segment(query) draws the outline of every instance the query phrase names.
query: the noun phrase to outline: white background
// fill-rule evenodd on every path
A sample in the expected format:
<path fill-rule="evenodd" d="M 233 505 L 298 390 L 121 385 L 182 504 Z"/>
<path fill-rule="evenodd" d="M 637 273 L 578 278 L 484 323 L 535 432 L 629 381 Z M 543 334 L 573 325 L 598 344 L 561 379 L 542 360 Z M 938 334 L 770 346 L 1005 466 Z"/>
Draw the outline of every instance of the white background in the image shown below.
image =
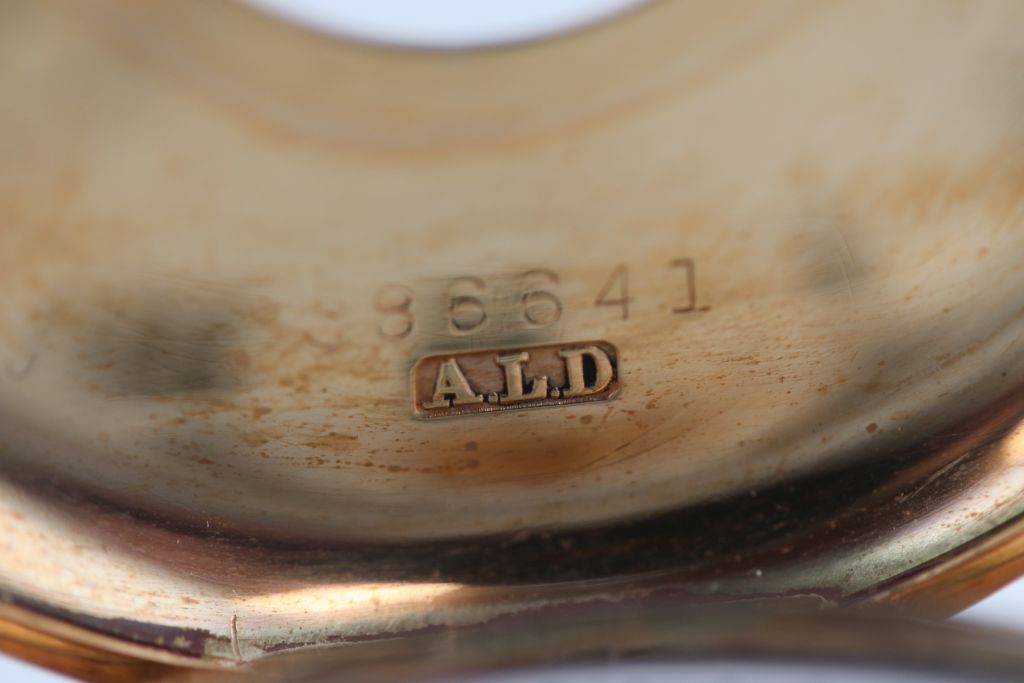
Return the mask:
<path fill-rule="evenodd" d="M 376 0 L 364 2 L 357 0 L 247 0 L 252 4 L 320 31 L 378 42 L 390 42 L 419 47 L 463 48 L 521 40 L 555 34 L 620 12 L 643 0 Z M 960 615 L 957 619 L 1017 628 L 1024 632 L 1024 579 L 999 592 Z M 57 683 L 71 680 L 0 655 L 0 680 L 4 683 Z M 642 676 L 634 672 L 609 670 L 595 679 L 594 671 L 571 678 L 581 683 L 637 683 L 669 680 L 670 672 L 649 670 Z M 725 672 L 716 669 L 704 676 L 688 679 L 699 681 L 730 681 L 751 680 L 737 671 Z M 761 680 L 784 681 L 784 675 L 758 676 Z M 559 682 L 568 683 L 570 677 L 560 677 Z"/>

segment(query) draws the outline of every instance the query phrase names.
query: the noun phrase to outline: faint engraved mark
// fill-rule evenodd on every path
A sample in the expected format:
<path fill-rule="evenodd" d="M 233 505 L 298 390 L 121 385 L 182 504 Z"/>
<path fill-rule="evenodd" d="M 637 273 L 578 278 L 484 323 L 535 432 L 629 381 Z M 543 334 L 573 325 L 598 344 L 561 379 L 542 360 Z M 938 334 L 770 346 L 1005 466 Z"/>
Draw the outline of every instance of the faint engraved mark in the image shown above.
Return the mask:
<path fill-rule="evenodd" d="M 37 358 L 35 354 L 30 354 L 27 360 L 19 365 L 9 360 L 6 360 L 4 366 L 6 376 L 13 381 L 20 381 L 27 378 L 35 366 Z"/>

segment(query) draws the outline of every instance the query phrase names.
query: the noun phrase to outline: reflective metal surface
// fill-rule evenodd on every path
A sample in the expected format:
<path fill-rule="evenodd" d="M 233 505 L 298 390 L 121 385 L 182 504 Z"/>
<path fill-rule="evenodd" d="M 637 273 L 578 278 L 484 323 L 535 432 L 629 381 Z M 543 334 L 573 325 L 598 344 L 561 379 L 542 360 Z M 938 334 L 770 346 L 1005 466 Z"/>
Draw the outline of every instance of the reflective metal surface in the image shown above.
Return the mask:
<path fill-rule="evenodd" d="M 256 675 L 283 675 L 290 680 L 305 683 L 334 683 L 338 681 L 445 681 L 451 683 L 491 683 L 529 680 L 546 683 L 582 680 L 640 683 L 643 672 L 661 667 L 675 670 L 674 681 L 700 681 L 700 670 L 713 661 L 728 662 L 717 681 L 743 681 L 742 671 L 757 671 L 756 680 L 769 683 L 780 670 L 789 672 L 778 680 L 816 681 L 851 680 L 893 683 L 907 679 L 929 680 L 1000 681 L 1020 680 L 1023 671 L 1019 635 L 910 620 L 878 619 L 848 614 L 781 614 L 765 610 L 689 610 L 662 600 L 662 605 L 593 605 L 553 614 L 501 620 L 473 629 L 425 633 L 357 648 L 288 655 L 267 660 Z"/>
<path fill-rule="evenodd" d="M 229 2 L 7 1 L 0 15 L 0 282 L 6 301 L 0 312 L 0 594 L 21 626 L 42 614 L 109 639 L 103 647 L 151 647 L 130 656 L 226 667 L 287 650 L 360 642 L 569 604 L 676 594 L 696 602 L 807 596 L 815 605 L 894 603 L 950 613 L 1022 569 L 1024 318 L 1024 140 L 1021 128 L 1024 6 L 1014 2 L 656 2 L 609 23 L 548 42 L 466 54 L 389 50 L 330 41 Z M 532 408 L 423 420 L 415 414 L 460 398 L 498 406 L 533 393 L 550 371 L 514 354 L 586 348 L 599 339 L 615 350 L 616 391 L 584 403 L 561 399 L 598 386 L 602 367 L 591 356 Z M 415 397 L 415 367 L 472 357 L 504 387 L 485 388 L 470 370 L 427 376 Z"/>

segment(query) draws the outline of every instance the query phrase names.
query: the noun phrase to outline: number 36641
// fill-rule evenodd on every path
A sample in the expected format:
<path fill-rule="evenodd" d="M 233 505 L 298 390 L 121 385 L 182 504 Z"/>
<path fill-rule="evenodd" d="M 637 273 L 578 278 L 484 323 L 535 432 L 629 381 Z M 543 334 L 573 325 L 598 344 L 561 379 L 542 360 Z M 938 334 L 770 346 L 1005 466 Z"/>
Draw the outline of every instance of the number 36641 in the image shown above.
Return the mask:
<path fill-rule="evenodd" d="M 556 273 L 547 269 L 533 269 L 516 275 L 512 306 L 501 306 L 501 315 L 509 315 L 510 308 L 522 324 L 528 327 L 545 327 L 560 321 L 564 310 L 563 302 L 556 292 L 560 279 Z M 495 318 L 487 300 L 488 281 L 478 276 L 460 276 L 449 280 L 444 297 L 444 313 L 449 333 L 456 335 L 469 335 L 482 330 Z M 379 290 L 375 297 L 375 307 L 381 315 L 379 331 L 383 338 L 400 339 L 410 336 L 416 328 L 415 295 L 411 289 L 402 284 L 389 284 Z M 631 303 L 635 300 L 630 290 L 628 265 L 619 265 L 612 269 L 596 292 L 592 306 L 612 308 L 621 320 L 629 320 Z M 696 266 L 691 258 L 678 258 L 668 262 L 668 268 L 676 273 L 678 281 L 672 284 L 672 314 L 682 314 L 707 311 L 708 307 L 697 307 Z"/>

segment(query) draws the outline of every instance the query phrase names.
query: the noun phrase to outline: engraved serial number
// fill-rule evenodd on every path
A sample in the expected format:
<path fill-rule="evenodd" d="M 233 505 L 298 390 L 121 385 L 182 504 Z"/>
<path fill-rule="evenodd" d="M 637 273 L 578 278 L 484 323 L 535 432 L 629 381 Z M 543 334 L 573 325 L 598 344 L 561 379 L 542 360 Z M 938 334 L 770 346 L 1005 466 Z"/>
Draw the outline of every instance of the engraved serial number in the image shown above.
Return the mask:
<path fill-rule="evenodd" d="M 550 406 L 612 399 L 619 391 L 618 354 L 614 346 L 604 341 L 588 342 L 434 355 L 421 358 L 412 370 L 412 388 L 415 415 L 423 418 L 446 417 L 512 409 Z"/>
<path fill-rule="evenodd" d="M 448 334 L 455 337 L 472 335 L 496 324 L 499 329 L 545 328 L 555 324 L 561 319 L 565 308 L 557 290 L 560 283 L 560 276 L 551 269 L 538 268 L 519 273 L 510 289 L 513 293 L 511 305 L 504 305 L 496 312 L 489 303 L 487 294 L 491 284 L 485 278 L 474 275 L 457 276 L 448 281 L 444 294 L 443 312 Z M 414 311 L 415 299 L 412 289 L 400 284 L 389 284 L 377 292 L 375 304 L 380 316 L 379 333 L 383 338 L 398 340 L 409 337 L 418 325 Z M 708 306 L 698 306 L 695 262 L 688 257 L 669 260 L 667 267 L 675 277 L 667 278 L 666 291 L 672 315 L 708 311 Z M 630 290 L 628 265 L 620 264 L 612 269 L 597 289 L 592 305 L 596 308 L 610 307 L 617 310 L 620 320 L 629 320 L 632 304 L 637 300 Z M 516 320 L 507 320 L 511 313 Z"/>

